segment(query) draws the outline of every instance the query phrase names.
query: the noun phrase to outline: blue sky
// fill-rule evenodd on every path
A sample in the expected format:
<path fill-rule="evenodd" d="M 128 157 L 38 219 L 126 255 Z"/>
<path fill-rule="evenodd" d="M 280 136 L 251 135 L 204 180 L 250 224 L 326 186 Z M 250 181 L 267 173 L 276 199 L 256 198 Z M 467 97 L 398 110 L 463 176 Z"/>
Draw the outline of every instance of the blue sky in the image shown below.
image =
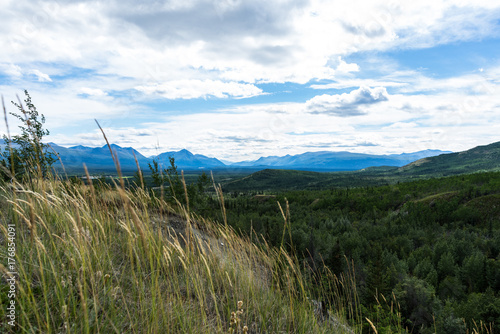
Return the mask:
<path fill-rule="evenodd" d="M 500 140 L 500 2 L 479 0 L 402 2 L 398 1 L 263 0 L 101 1 L 22 1 L 0 0 L 2 23 L 0 27 L 0 92 L 8 102 L 27 88 L 36 106 L 47 118 L 46 126 L 51 132 L 48 140 L 64 146 L 80 145 L 102 146 L 104 141 L 94 122 L 98 120 L 112 142 L 122 146 L 132 146 L 146 155 L 186 148 L 192 152 L 234 161 L 255 159 L 261 156 L 293 154 L 323 150 L 383 154 L 435 149 L 458 151 Z M 11 131 L 16 128 L 12 118 Z"/>

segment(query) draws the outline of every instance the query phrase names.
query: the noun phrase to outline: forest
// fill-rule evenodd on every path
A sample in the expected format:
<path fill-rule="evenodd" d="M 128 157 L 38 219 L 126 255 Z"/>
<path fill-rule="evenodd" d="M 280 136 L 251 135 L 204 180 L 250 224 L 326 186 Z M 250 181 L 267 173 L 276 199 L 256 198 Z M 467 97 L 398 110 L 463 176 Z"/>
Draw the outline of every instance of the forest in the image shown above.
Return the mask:
<path fill-rule="evenodd" d="M 284 241 L 288 250 L 317 275 L 327 268 L 337 275 L 348 270 L 348 263 L 353 263 L 358 293 L 363 315 L 376 320 L 388 331 L 395 330 L 390 301 L 395 300 L 400 308 L 402 324 L 411 333 L 466 333 L 482 321 L 493 332 L 500 332 L 500 172 L 485 172 L 472 174 L 397 183 L 391 185 L 348 188 L 328 186 L 320 190 L 262 191 L 232 191 L 224 194 L 225 212 L 229 224 L 242 234 L 253 236 L 255 242 L 266 242 L 277 247 Z M 207 201 L 198 204 L 198 213 L 221 220 L 222 216 L 214 197 L 208 197 Z M 280 209 L 289 206 L 290 224 L 286 227 Z"/>

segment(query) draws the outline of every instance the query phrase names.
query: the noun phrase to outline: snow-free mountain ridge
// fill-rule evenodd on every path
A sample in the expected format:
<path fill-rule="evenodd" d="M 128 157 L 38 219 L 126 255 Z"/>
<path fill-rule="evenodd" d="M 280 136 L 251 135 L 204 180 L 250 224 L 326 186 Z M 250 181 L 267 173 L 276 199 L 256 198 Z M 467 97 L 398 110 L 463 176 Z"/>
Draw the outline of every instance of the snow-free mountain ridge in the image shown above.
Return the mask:
<path fill-rule="evenodd" d="M 119 159 L 121 170 L 137 170 L 137 164 L 145 171 L 149 171 L 148 164 L 156 157 L 162 166 L 166 167 L 170 164 L 169 157 L 173 157 L 179 169 L 188 170 L 236 168 L 249 169 L 263 169 L 267 168 L 309 170 L 314 171 L 326 171 L 357 170 L 369 167 L 386 166 L 400 167 L 421 159 L 451 152 L 436 150 L 427 150 L 411 153 L 384 155 L 378 155 L 347 152 L 332 152 L 328 151 L 310 152 L 295 155 L 275 156 L 262 157 L 253 161 L 245 161 L 233 163 L 224 163 L 216 158 L 192 153 L 186 149 L 166 152 L 150 157 L 146 157 L 132 147 L 123 147 L 111 143 L 111 147 Z M 57 152 L 66 169 L 82 169 L 84 163 L 89 170 L 110 171 L 116 170 L 107 145 L 100 147 L 89 147 L 80 145 L 69 147 L 63 147 L 51 142 L 51 147 Z M 0 140 L 0 146 L 5 146 L 4 140 Z M 54 165 L 60 167 L 59 159 Z"/>

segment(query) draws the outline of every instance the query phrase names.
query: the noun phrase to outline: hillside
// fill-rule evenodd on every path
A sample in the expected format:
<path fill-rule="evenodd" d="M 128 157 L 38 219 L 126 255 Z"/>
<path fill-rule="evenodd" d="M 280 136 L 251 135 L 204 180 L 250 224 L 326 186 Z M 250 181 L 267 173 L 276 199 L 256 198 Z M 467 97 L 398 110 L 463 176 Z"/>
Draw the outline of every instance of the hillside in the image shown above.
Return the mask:
<path fill-rule="evenodd" d="M 393 181 L 392 173 L 397 171 L 397 167 L 373 167 L 361 171 L 345 172 L 316 172 L 292 170 L 272 169 L 266 169 L 235 180 L 231 180 L 223 184 L 223 189 L 228 192 L 233 191 L 264 191 L 268 190 L 273 191 L 299 189 L 322 189 L 330 187 L 343 187 L 372 186 L 386 184 Z"/>
<path fill-rule="evenodd" d="M 237 235 L 232 228 L 196 216 L 184 208 L 172 206 L 150 191 L 114 189 L 97 182 L 93 187 L 76 182 L 53 180 L 38 180 L 32 186 L 15 182 L 15 189 L 4 183 L 0 189 L 0 243 L 5 246 L 0 253 L 2 260 L 0 286 L 0 319 L 7 319 L 8 300 L 14 300 L 17 312 L 16 326 L 12 327 L 5 321 L 0 322 L 0 332 L 89 333 L 308 333 L 352 333 L 339 300 L 329 313 L 323 312 L 315 296 L 327 299 L 328 291 L 320 289 L 301 269 L 297 261 L 282 248 L 269 247 L 264 240 L 253 240 Z M 352 281 L 340 281 L 328 276 L 331 284 L 353 288 Z M 10 280 L 17 282 L 15 300 L 7 296 L 11 288 Z M 14 260 L 6 270 L 7 255 Z M 7 254 L 6 240 L 14 243 Z M 350 314 L 351 320 L 361 321 L 356 314 Z"/>
<path fill-rule="evenodd" d="M 500 142 L 496 142 L 485 146 L 479 146 L 469 150 L 461 152 L 447 154 L 421 159 L 407 165 L 399 169 L 398 173 L 402 175 L 423 176 L 442 176 L 453 175 L 483 171 L 494 171 L 500 169 Z"/>
<path fill-rule="evenodd" d="M 345 271 L 344 255 L 354 262 L 356 269 L 356 282 L 364 317 L 379 320 L 378 333 L 403 333 L 390 325 L 390 314 L 396 305 L 407 333 L 500 333 L 500 172 L 483 172 L 438 178 L 428 178 L 379 186 L 324 187 L 320 190 L 299 188 L 288 190 L 273 190 L 263 194 L 257 190 L 235 191 L 225 200 L 228 220 L 244 233 L 264 236 L 270 245 L 279 245 L 282 239 L 282 215 L 276 203 L 286 203 L 291 219 L 289 235 L 294 244 L 287 246 L 312 267 L 320 268 L 324 264 L 338 276 Z M 271 178 L 274 171 L 267 171 L 257 176 Z M 362 333 L 374 333 L 367 323 Z M 299 178 L 291 174 L 294 182 Z"/>

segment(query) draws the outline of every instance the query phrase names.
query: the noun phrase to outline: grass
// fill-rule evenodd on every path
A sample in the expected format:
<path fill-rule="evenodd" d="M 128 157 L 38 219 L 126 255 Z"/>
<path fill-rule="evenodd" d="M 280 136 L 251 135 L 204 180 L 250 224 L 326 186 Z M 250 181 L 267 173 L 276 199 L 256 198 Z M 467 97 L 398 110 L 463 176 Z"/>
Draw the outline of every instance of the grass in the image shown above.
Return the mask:
<path fill-rule="evenodd" d="M 281 249 L 270 248 L 262 238 L 254 237 L 254 241 L 239 236 L 229 227 L 197 217 L 181 206 L 173 207 L 152 193 L 141 189 L 125 190 L 121 188 L 96 189 L 92 185 L 74 184 L 64 180 L 37 180 L 28 185 L 15 182 L 0 188 L 1 217 L 0 252 L 1 263 L 7 264 L 7 224 L 14 224 L 16 232 L 17 327 L 13 328 L 2 320 L 0 332 L 43 333 L 218 333 L 231 331 L 238 333 L 291 333 L 350 333 L 357 328 L 347 325 L 347 318 L 357 321 L 351 297 L 339 298 L 328 316 L 320 316 L 311 295 L 314 285 L 308 280 L 297 260 Z M 353 280 L 335 278 L 327 283 L 337 289 L 352 289 Z M 6 282 L 2 279 L 0 319 L 6 319 Z M 5 279 L 9 270 L 1 266 Z M 238 323 L 232 312 L 240 312 L 237 316 Z"/>

